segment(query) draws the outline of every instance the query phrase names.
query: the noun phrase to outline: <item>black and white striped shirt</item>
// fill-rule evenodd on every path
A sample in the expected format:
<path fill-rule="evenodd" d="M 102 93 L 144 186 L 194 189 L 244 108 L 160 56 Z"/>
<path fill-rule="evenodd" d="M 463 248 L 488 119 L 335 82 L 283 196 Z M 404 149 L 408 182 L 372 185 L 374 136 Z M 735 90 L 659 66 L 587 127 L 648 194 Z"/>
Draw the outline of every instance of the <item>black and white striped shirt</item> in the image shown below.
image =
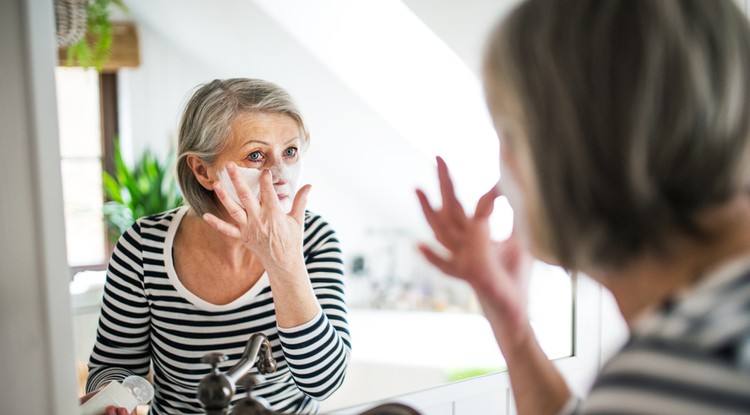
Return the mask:
<path fill-rule="evenodd" d="M 617 415 L 626 414 L 677 414 L 681 415 L 702 414 L 722 415 L 750 413 L 750 259 L 741 259 L 728 264 L 704 279 L 692 290 L 664 307 L 658 312 L 643 318 L 634 325 L 630 341 L 603 368 L 581 410 L 585 414 Z"/>
<path fill-rule="evenodd" d="M 187 208 L 182 208 L 141 219 L 120 238 L 109 264 L 96 343 L 90 358 L 87 391 L 94 391 L 107 381 L 118 380 L 133 374 L 145 377 L 153 367 L 155 396 L 151 404 L 151 414 L 203 414 L 196 397 L 197 385 L 210 369 L 200 358 L 210 352 L 223 352 L 229 359 L 219 365 L 224 372 L 237 363 L 251 334 L 261 332 L 268 336 L 279 369 L 253 388 L 253 395 L 266 399 L 274 410 L 287 413 L 316 413 L 319 402 L 332 394 L 341 384 L 345 376 L 351 349 L 344 295 L 342 254 L 335 233 L 323 219 L 308 212 L 305 219 L 304 256 L 311 283 L 322 310 L 312 321 L 294 328 L 281 328 L 276 325 L 273 297 L 266 274 L 250 290 L 226 306 L 210 304 L 191 293 L 179 282 L 172 259 L 174 235 Z M 233 402 L 245 397 L 246 391 L 240 386 Z"/>

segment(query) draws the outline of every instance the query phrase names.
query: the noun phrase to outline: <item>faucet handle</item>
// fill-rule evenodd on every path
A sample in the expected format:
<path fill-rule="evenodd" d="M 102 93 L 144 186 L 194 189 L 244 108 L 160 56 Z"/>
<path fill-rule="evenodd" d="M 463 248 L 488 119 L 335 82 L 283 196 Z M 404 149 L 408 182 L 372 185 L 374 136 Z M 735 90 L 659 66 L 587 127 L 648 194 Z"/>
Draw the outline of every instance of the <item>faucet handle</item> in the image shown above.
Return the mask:
<path fill-rule="evenodd" d="M 231 415 L 259 415 L 274 414 L 274 412 L 269 409 L 270 406 L 265 399 L 258 397 L 252 397 L 251 394 L 253 387 L 259 384 L 263 378 L 261 375 L 256 375 L 249 373 L 240 378 L 238 384 L 247 387 L 246 398 L 236 404 L 232 410 Z"/>
<path fill-rule="evenodd" d="M 222 353 L 218 352 L 212 352 L 205 355 L 201 358 L 201 362 L 210 364 L 214 370 L 217 370 L 218 364 L 228 359 L 228 357 Z"/>
<path fill-rule="evenodd" d="M 205 355 L 201 358 L 201 362 L 210 364 L 212 368 L 211 372 L 202 379 L 199 383 L 197 393 L 197 397 L 206 412 L 210 414 L 217 413 L 224 413 L 229 406 L 235 391 L 234 385 L 227 376 L 219 372 L 218 368 L 218 364 L 228 358 L 222 353 L 213 352 Z"/>
<path fill-rule="evenodd" d="M 267 374 L 274 373 L 277 369 L 277 362 L 272 356 L 267 358 L 259 358 L 256 364 L 257 369 L 260 374 Z"/>
<path fill-rule="evenodd" d="M 277 362 L 273 356 L 271 347 L 269 342 L 265 341 L 266 342 L 261 343 L 260 353 L 257 360 L 256 365 L 257 369 L 260 374 L 268 374 L 276 372 L 277 368 Z"/>

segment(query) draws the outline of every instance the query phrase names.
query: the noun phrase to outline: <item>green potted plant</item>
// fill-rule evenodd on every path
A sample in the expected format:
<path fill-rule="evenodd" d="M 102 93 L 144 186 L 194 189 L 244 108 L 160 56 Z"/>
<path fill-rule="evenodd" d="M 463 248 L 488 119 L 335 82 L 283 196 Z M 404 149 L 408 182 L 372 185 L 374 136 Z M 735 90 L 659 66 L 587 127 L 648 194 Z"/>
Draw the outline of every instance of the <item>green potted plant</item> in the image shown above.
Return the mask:
<path fill-rule="evenodd" d="M 172 209 L 182 205 L 182 199 L 175 181 L 173 157 L 171 153 L 165 161 L 161 161 L 149 150 L 145 151 L 132 168 L 127 166 L 123 161 L 118 140 L 116 141 L 114 158 L 115 164 L 115 176 L 103 171 L 103 183 L 105 192 L 110 200 L 103 206 L 103 213 L 108 229 L 108 234 L 111 241 L 116 241 L 134 222 L 138 218 Z"/>

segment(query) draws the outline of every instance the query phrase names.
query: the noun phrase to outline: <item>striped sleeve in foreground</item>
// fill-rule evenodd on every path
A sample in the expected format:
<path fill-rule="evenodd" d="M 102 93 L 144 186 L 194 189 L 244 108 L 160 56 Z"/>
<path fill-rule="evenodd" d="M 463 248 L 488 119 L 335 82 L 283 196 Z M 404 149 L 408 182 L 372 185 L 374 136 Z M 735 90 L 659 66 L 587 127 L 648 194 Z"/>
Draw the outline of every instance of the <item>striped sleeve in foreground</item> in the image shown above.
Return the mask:
<path fill-rule="evenodd" d="M 90 392 L 98 389 L 105 383 L 111 381 L 119 381 L 130 375 L 147 376 L 150 362 L 149 345 L 149 331 L 150 317 L 142 281 L 143 265 L 140 233 L 138 223 L 123 234 L 115 247 L 108 267 L 98 331 L 95 344 L 88 364 L 89 374 L 85 391 Z"/>
<path fill-rule="evenodd" d="M 750 409 L 750 375 L 738 370 L 730 365 L 722 364 L 709 356 L 679 349 L 671 345 L 652 343 L 634 347 L 628 347 L 610 361 L 598 379 L 586 404 L 585 414 L 618 414 L 622 413 L 643 414 L 653 413 L 655 409 L 664 414 L 684 414 L 701 413 L 723 415 L 748 413 Z"/>
<path fill-rule="evenodd" d="M 344 379 L 349 357 L 349 350 L 328 320 L 325 314 L 321 312 L 312 321 L 291 330 L 279 328 L 280 339 L 285 358 L 292 374 L 294 380 L 299 389 L 309 396 L 319 400 L 327 398 L 340 386 Z"/>
<path fill-rule="evenodd" d="M 351 351 L 351 343 L 348 326 L 346 305 L 344 299 L 344 270 L 340 245 L 333 230 L 319 216 L 308 213 L 306 220 L 305 237 L 305 250 L 306 266 L 314 292 L 321 306 L 321 312 L 308 323 L 292 328 L 278 328 L 280 341 L 284 355 L 295 382 L 299 389 L 307 395 L 317 400 L 325 399 L 338 389 L 345 377 Z"/>

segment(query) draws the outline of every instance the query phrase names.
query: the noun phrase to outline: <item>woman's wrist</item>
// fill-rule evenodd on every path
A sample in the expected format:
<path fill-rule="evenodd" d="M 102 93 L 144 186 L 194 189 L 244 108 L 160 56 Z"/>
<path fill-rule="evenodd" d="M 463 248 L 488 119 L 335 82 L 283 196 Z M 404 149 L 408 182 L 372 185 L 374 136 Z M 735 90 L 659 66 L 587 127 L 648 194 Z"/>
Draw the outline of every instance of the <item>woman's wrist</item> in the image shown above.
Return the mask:
<path fill-rule="evenodd" d="M 299 261 L 294 260 L 286 262 L 270 264 L 266 270 L 276 306 L 277 323 L 282 327 L 294 327 L 309 321 L 316 315 L 320 308 L 307 272 L 304 262 L 300 259 Z"/>
<path fill-rule="evenodd" d="M 499 300 L 485 292 L 478 292 L 477 296 L 482 307 L 483 312 L 493 328 L 499 345 L 504 353 L 512 353 L 516 350 L 525 348 L 531 341 L 535 341 L 535 337 L 524 304 L 520 302 L 514 305 L 504 304 L 504 300 Z"/>
<path fill-rule="evenodd" d="M 295 280 L 300 279 L 303 275 L 307 281 L 307 270 L 302 255 L 292 254 L 294 255 L 289 255 L 285 258 L 277 258 L 272 260 L 264 261 L 263 265 L 270 278 L 274 278 L 284 280 Z"/>

